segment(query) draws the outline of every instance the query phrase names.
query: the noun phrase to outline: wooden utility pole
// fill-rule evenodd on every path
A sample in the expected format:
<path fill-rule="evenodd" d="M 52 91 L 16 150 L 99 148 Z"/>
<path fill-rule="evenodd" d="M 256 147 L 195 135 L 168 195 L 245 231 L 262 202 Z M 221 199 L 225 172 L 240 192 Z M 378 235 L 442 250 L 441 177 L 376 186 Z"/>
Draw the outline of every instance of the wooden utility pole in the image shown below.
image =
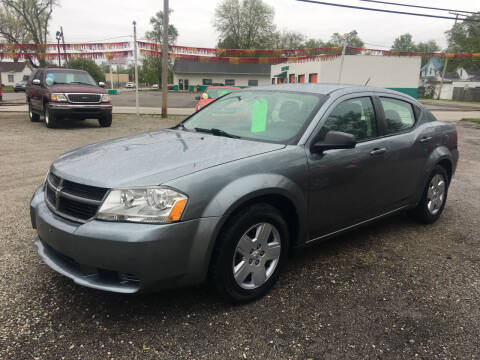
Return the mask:
<path fill-rule="evenodd" d="M 168 114 L 167 113 L 167 107 L 168 85 L 168 33 L 169 9 L 169 5 L 168 0 L 164 0 L 163 19 L 163 28 L 162 51 L 162 118 L 166 118 Z"/>
<path fill-rule="evenodd" d="M 347 42 L 347 38 L 346 34 L 344 40 L 343 44 L 342 53 L 341 57 L 339 70 L 337 83 L 341 83 L 342 74 L 343 70 L 345 54 L 346 52 Z"/>
<path fill-rule="evenodd" d="M 440 100 L 441 93 L 443 86 L 445 73 L 447 68 L 448 60 L 449 59 L 445 56 L 444 64 L 441 77 L 439 91 L 438 90 L 437 100 Z"/>
<path fill-rule="evenodd" d="M 135 80 L 135 85 L 136 105 L 136 111 L 137 119 L 139 116 L 139 103 L 138 82 L 138 60 L 137 47 L 136 26 L 136 21 L 133 21 L 134 31 L 134 60 Z"/>

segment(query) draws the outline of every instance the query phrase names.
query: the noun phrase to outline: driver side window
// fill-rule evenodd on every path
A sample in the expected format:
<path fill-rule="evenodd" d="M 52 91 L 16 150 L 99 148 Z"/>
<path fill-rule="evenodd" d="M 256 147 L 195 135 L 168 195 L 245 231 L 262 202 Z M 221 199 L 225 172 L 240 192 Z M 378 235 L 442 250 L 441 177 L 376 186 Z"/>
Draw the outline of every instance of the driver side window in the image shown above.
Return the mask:
<path fill-rule="evenodd" d="M 359 98 L 349 99 L 337 105 L 336 107 L 329 116 L 321 130 L 324 137 L 328 131 L 338 131 L 348 133 L 355 136 L 357 142 L 363 141 L 374 138 L 378 136 L 378 131 L 375 113 L 371 98 L 369 97 L 361 97 Z"/>

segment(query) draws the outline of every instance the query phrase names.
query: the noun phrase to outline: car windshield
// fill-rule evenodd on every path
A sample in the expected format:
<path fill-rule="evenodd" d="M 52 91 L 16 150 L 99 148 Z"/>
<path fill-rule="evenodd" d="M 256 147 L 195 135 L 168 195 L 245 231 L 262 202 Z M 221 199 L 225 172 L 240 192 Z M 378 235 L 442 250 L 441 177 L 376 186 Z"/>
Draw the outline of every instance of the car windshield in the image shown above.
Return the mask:
<path fill-rule="evenodd" d="M 236 91 L 236 89 L 220 88 L 210 88 L 212 89 L 207 89 L 206 92 L 207 94 L 209 99 L 215 99 L 232 92 Z"/>
<path fill-rule="evenodd" d="M 326 97 L 322 95 L 292 92 L 270 91 L 237 91 L 217 100 L 192 116 L 182 124 L 186 130 L 211 130 L 216 135 L 228 134 L 232 136 L 264 141 L 288 144 L 296 142 L 302 132 Z"/>
<path fill-rule="evenodd" d="M 85 72 L 78 72 L 74 71 L 70 72 L 66 71 L 47 71 L 45 79 L 45 83 L 48 85 L 61 84 L 82 84 L 95 86 L 97 85 L 95 81 L 91 76 L 91 75 Z"/>

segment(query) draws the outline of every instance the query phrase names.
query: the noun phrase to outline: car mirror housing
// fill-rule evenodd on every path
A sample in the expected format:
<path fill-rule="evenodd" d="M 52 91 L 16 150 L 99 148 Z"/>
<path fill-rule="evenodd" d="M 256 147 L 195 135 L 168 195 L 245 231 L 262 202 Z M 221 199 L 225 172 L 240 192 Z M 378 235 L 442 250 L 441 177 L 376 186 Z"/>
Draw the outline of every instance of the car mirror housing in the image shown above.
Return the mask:
<path fill-rule="evenodd" d="M 310 149 L 312 153 L 321 153 L 324 151 L 334 149 L 345 149 L 354 148 L 356 145 L 356 139 L 354 135 L 347 133 L 336 131 L 329 131 L 322 140 L 316 139 L 313 143 Z"/>
<path fill-rule="evenodd" d="M 34 79 L 32 82 L 33 85 L 40 85 L 41 83 L 39 79 Z"/>
<path fill-rule="evenodd" d="M 103 87 L 101 88 L 105 87 L 105 83 L 104 82 L 100 82 L 98 83 L 99 87 Z"/>

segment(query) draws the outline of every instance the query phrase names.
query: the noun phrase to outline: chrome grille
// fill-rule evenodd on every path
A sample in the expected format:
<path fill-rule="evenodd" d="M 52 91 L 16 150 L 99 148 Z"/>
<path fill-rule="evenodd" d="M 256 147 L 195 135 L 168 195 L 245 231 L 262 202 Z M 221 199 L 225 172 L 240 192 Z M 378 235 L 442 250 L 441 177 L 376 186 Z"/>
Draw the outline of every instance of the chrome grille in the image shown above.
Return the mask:
<path fill-rule="evenodd" d="M 84 222 L 94 217 L 108 189 L 81 184 L 60 178 L 52 173 L 50 173 L 47 179 L 45 193 L 46 202 L 50 209 L 59 215 L 73 221 Z"/>
<path fill-rule="evenodd" d="M 66 94 L 68 98 L 68 100 L 72 103 L 100 103 L 102 94 L 79 94 L 81 93 L 74 94 L 68 93 L 70 94 Z"/>

